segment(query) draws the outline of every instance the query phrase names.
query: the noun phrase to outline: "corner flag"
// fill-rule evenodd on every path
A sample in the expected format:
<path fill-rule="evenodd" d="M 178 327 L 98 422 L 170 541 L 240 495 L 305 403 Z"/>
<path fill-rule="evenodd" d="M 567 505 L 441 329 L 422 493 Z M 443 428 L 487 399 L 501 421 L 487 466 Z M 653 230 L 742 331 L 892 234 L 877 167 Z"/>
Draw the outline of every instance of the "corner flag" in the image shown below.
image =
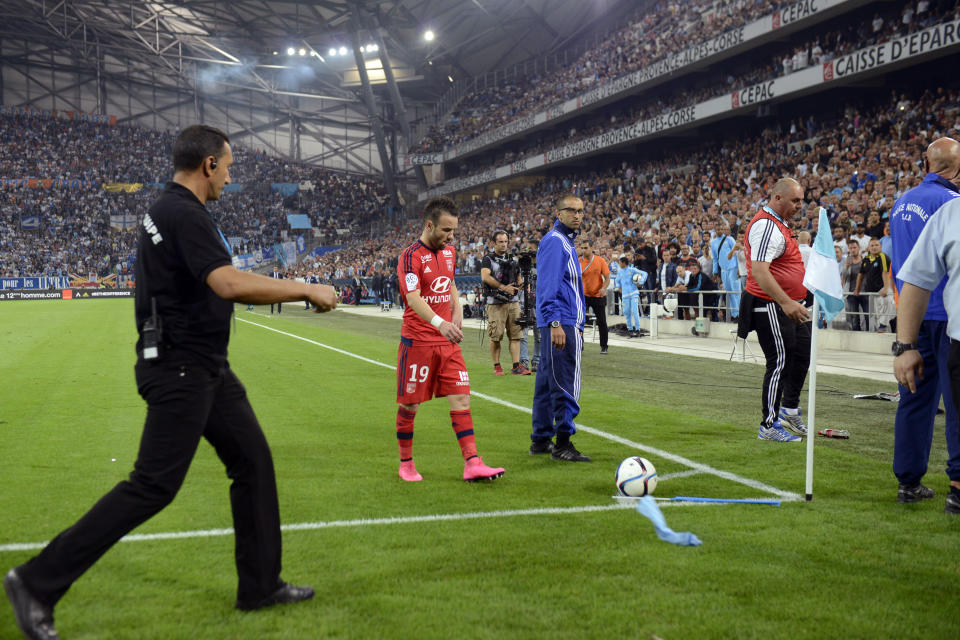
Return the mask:
<path fill-rule="evenodd" d="M 829 220 L 825 209 L 820 206 L 818 232 L 809 258 L 803 283 L 806 288 L 813 293 L 826 317 L 826 321 L 830 322 L 838 313 L 844 309 L 844 303 L 839 268 L 836 260 Z"/>

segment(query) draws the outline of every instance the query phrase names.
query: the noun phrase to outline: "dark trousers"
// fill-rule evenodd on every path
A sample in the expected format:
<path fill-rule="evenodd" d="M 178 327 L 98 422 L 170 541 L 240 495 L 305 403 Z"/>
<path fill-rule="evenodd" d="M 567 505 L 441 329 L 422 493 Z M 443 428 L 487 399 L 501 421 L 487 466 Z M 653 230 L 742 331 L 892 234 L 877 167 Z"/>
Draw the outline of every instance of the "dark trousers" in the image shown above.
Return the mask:
<path fill-rule="evenodd" d="M 868 297 L 863 295 L 853 295 L 852 293 L 847 296 L 846 301 L 847 313 L 851 330 L 858 331 L 867 331 L 869 323 L 867 314 L 869 309 L 868 302 Z"/>
<path fill-rule="evenodd" d="M 282 303 L 276 303 L 277 308 L 277 312 L 278 314 L 282 313 Z M 272 304 L 271 302 L 270 309 L 270 313 L 273 314 L 274 306 L 273 302 Z"/>
<path fill-rule="evenodd" d="M 599 332 L 600 336 L 600 345 L 602 349 L 606 349 L 608 345 L 608 328 L 606 318 L 606 297 L 585 297 L 586 305 L 593 311 Z"/>
<path fill-rule="evenodd" d="M 581 332 L 571 325 L 564 325 L 563 329 L 566 335 L 565 347 L 560 351 L 552 345 L 550 327 L 537 327 L 540 334 L 540 358 L 536 374 L 532 413 L 532 432 L 531 439 L 535 441 L 547 439 L 561 433 L 568 437 L 576 432 L 573 419 L 579 414 L 580 368 L 583 339 Z"/>
<path fill-rule="evenodd" d="M 228 366 L 215 373 L 200 367 L 167 363 L 141 363 L 136 366 L 137 388 L 149 407 L 133 472 L 98 501 L 79 521 L 52 540 L 41 552 L 18 571 L 33 596 L 53 607 L 71 585 L 118 540 L 167 506 L 179 491 L 201 439 L 206 437 L 226 467 L 231 483 L 230 494 L 235 534 L 235 556 L 238 575 L 238 600 L 257 601 L 273 593 L 280 586 L 281 542 L 279 511 L 273 464 L 268 444 L 248 401 L 244 387 Z"/>
<path fill-rule="evenodd" d="M 917 342 L 919 353 L 923 360 L 923 377 L 916 381 L 917 393 L 911 393 L 907 387 L 899 385 L 900 396 L 895 419 L 893 470 L 900 483 L 913 485 L 920 482 L 926 472 L 933 438 L 934 422 L 942 393 L 945 407 L 945 431 L 948 455 L 947 472 L 950 479 L 960 481 L 960 441 L 958 437 L 958 414 L 951 389 L 952 379 L 948 363 L 951 357 L 951 341 L 946 332 L 948 322 L 925 320 L 921 324 Z"/>
<path fill-rule="evenodd" d="M 766 370 L 763 381 L 762 402 L 762 425 L 769 428 L 777 418 L 781 404 L 789 408 L 798 408 L 801 390 L 806 377 L 810 362 L 811 322 L 796 323 L 785 315 L 777 302 L 768 302 L 753 309 L 753 325 L 766 360 Z M 765 302 L 757 298 L 758 304 Z"/>

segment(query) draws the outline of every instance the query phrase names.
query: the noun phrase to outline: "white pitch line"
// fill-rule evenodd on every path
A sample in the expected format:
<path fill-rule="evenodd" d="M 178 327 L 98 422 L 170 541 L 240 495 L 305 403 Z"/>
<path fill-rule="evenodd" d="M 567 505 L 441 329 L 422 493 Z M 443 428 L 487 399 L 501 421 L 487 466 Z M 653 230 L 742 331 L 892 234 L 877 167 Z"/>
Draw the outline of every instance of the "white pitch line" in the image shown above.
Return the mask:
<path fill-rule="evenodd" d="M 281 531 L 299 531 L 341 527 L 384 525 L 539 515 L 560 515 L 630 509 L 634 509 L 634 502 L 618 501 L 613 504 L 595 506 L 544 508 L 461 513 L 372 519 L 361 519 L 281 525 Z M 800 494 L 783 491 L 765 484 L 686 459 L 656 448 L 646 446 L 597 429 L 577 424 L 578 429 L 691 467 L 688 471 L 662 476 L 660 480 L 705 473 L 714 475 L 777 495 L 785 501 L 801 501 Z M 122 538 L 120 542 L 132 542 L 228 536 L 234 533 L 233 528 L 149 534 L 130 534 Z M 395 371 L 395 366 L 368 358 L 291 333 L 244 319 L 237 318 L 242 322 L 256 326 L 378 366 Z M 13 543 L 0 546 L 0 553 L 40 550 L 47 545 L 49 541 L 36 543 Z M 471 395 L 526 413 L 532 413 L 531 409 L 479 392 L 471 391 Z M 719 503 L 658 502 L 659 507 L 682 506 L 714 506 Z"/>
<path fill-rule="evenodd" d="M 703 471 L 696 469 L 689 469 L 689 470 L 678 472 L 660 475 L 658 475 L 658 480 L 661 481 L 669 480 L 697 475 L 703 473 Z"/>
<path fill-rule="evenodd" d="M 563 515 L 631 509 L 635 508 L 634 503 L 619 501 L 613 504 L 580 506 L 576 507 L 555 507 L 442 514 L 372 519 L 359 519 L 287 524 L 281 526 L 282 531 L 307 531 L 331 528 L 405 524 L 471 520 L 475 519 L 549 515 Z M 233 528 L 216 529 L 148 534 L 131 534 L 122 538 L 119 542 L 137 542 L 163 540 L 230 536 L 234 534 Z M 39 550 L 45 547 L 49 542 L 19 543 L 0 545 L 0 553 Z M 677 506 L 695 506 L 690 503 L 676 502 L 659 504 L 660 507 Z"/>
<path fill-rule="evenodd" d="M 770 485 L 709 466 L 671 453 L 664 450 L 646 445 L 588 426 L 576 423 L 578 430 L 678 463 L 698 472 L 706 473 L 775 495 L 786 500 L 795 501 L 801 499 L 799 494 L 778 489 Z M 372 364 L 392 370 L 397 368 L 393 365 L 374 360 L 291 333 L 238 317 L 240 321 L 315 345 Z M 532 414 L 532 409 L 492 396 L 471 389 L 471 395 L 528 414 Z"/>

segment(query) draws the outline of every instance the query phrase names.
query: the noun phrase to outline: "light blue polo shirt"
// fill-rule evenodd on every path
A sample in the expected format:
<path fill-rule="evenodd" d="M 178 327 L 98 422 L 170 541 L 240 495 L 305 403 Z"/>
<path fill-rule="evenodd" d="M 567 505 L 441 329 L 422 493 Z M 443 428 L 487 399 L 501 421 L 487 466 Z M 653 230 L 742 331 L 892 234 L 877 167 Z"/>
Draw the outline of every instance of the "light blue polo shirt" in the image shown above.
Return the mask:
<path fill-rule="evenodd" d="M 960 340 L 960 198 L 954 198 L 945 204 L 929 219 L 905 263 L 898 274 L 899 279 L 929 291 L 936 289 L 947 275 L 947 278 L 943 291 L 943 303 L 948 318 L 947 333 L 953 340 Z"/>

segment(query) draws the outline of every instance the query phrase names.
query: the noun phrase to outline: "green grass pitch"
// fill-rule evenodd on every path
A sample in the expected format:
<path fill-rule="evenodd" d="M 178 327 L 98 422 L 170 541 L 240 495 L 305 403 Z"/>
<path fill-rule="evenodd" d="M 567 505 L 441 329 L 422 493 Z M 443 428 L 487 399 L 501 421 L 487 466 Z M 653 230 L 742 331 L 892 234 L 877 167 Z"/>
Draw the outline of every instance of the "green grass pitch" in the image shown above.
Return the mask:
<path fill-rule="evenodd" d="M 851 440 L 817 440 L 814 502 L 785 502 L 779 507 L 748 505 L 664 506 L 664 514 L 674 530 L 695 532 L 704 546 L 684 549 L 658 541 L 650 522 L 631 509 L 615 509 L 613 473 L 620 460 L 636 453 L 652 459 L 662 477 L 657 496 L 777 497 L 747 484 L 705 473 L 669 477 L 690 469 L 677 460 L 685 459 L 793 494 L 803 494 L 805 446 L 756 441 L 762 371 L 759 366 L 613 347 L 604 358 L 589 344 L 584 356 L 580 423 L 607 434 L 672 454 L 667 458 L 644 452 L 590 431 L 575 436 L 577 447 L 594 458 L 593 464 L 566 464 L 527 455 L 533 377 L 493 377 L 485 342 L 470 329 L 463 344 L 473 390 L 472 408 L 480 452 L 489 464 L 506 467 L 506 475 L 495 483 L 466 484 L 445 400 L 425 403 L 417 418 L 414 454 L 425 481 L 411 486 L 397 479 L 394 372 L 398 345 L 398 321 L 338 312 L 315 316 L 288 304 L 281 318 L 246 312 L 239 305 L 229 360 L 245 385 L 274 452 L 284 526 L 284 546 L 284 578 L 316 587 L 317 597 L 308 603 L 245 614 L 233 609 L 235 586 L 231 534 L 121 542 L 75 584 L 56 610 L 57 628 L 67 639 L 540 638 L 957 638 L 960 519 L 943 514 L 945 448 L 940 417 L 927 482 L 939 495 L 919 505 L 898 505 L 891 469 L 894 404 L 851 400 L 852 393 L 893 389 L 875 382 L 820 374 L 817 425 L 849 429 Z M 0 306 L 0 563 L 3 571 L 36 553 L 13 545 L 43 542 L 71 524 L 132 468 L 145 412 L 133 382 L 135 328 L 130 300 L 7 303 Z M 229 528 L 228 479 L 209 445 L 203 444 L 175 503 L 134 533 L 199 532 Z M 19 638 L 10 606 L 0 603 L 0 638 Z"/>

